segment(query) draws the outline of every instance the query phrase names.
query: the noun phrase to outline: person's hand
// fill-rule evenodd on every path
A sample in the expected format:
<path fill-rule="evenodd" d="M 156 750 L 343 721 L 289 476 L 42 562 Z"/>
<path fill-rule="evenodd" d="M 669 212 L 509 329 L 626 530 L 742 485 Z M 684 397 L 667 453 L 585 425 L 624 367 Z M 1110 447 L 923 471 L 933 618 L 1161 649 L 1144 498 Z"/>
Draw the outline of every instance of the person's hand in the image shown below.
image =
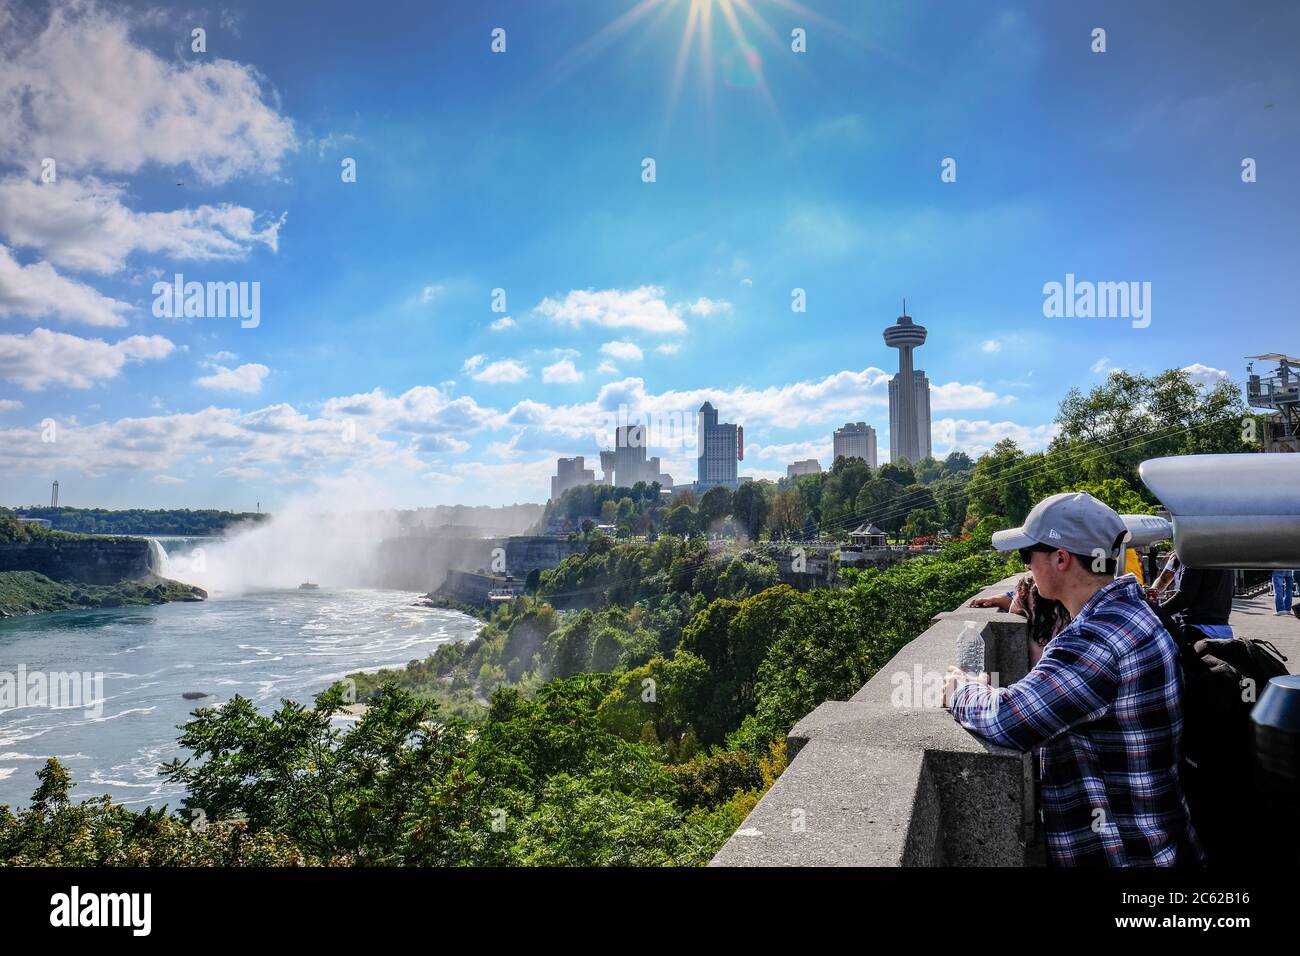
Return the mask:
<path fill-rule="evenodd" d="M 970 607 L 979 608 L 995 607 L 1003 611 L 1007 611 L 1011 605 L 1011 598 L 1004 594 L 999 594 L 991 596 L 973 599 L 969 604 Z"/>
<path fill-rule="evenodd" d="M 945 708 L 949 707 L 952 699 L 958 686 L 963 683 L 972 681 L 981 683 L 987 686 L 990 680 L 988 673 L 973 674 L 964 671 L 953 664 L 946 669 L 944 682 L 942 703 Z"/>

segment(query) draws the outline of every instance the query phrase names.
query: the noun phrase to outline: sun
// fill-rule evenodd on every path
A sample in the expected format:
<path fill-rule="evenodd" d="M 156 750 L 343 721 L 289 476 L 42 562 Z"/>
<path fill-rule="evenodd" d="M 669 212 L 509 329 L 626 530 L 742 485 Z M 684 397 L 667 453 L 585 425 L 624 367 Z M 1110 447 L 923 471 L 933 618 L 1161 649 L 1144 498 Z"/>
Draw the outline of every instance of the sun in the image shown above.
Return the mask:
<path fill-rule="evenodd" d="M 818 23 L 839 31 L 837 26 L 795 0 L 640 0 L 599 30 L 557 64 L 556 72 L 564 72 L 590 59 L 636 28 L 665 24 L 670 29 L 674 18 L 683 23 L 670 68 L 663 123 L 665 134 L 671 125 L 676 108 L 688 85 L 693 61 L 697 77 L 691 91 L 701 99 L 712 120 L 718 79 L 732 90 L 752 90 L 761 97 L 778 126 L 782 126 L 780 115 L 763 71 L 763 59 L 754 42 L 761 36 L 763 44 L 774 49 L 789 48 L 789 42 L 771 26 L 758 8 L 762 6 L 797 15 L 803 23 Z M 715 58 L 715 47 L 722 51 Z"/>

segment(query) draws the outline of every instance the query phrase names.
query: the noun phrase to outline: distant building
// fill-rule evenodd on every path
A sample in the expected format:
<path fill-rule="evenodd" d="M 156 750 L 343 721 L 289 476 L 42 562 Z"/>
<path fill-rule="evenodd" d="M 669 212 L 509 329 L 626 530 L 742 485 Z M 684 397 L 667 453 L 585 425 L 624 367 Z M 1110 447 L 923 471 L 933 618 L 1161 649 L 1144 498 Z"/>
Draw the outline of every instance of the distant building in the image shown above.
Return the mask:
<path fill-rule="evenodd" d="M 743 459 L 743 426 L 732 423 L 720 423 L 718 412 L 707 400 L 698 411 L 698 448 L 696 491 L 701 494 L 714 487 L 721 485 L 734 489 L 738 487 L 738 461 Z"/>
<path fill-rule="evenodd" d="M 884 547 L 886 543 L 886 533 L 874 524 L 869 522 L 861 525 L 849 534 L 852 545 L 864 547 Z"/>
<path fill-rule="evenodd" d="M 906 311 L 905 301 L 903 313 L 895 323 L 883 331 L 886 346 L 899 349 L 899 371 L 890 381 L 890 460 L 896 462 L 904 458 L 914 463 L 931 455 L 930 428 L 929 385 L 923 373 L 913 370 L 913 351 L 924 344 L 927 338 L 927 328 L 914 323 Z"/>
<path fill-rule="evenodd" d="M 890 426 L 891 448 L 890 461 L 896 461 L 906 456 L 912 463 L 932 455 L 931 434 L 930 391 L 928 380 L 923 370 L 915 370 L 913 374 L 914 388 L 914 406 L 917 412 L 915 425 L 916 430 L 914 443 L 910 446 L 917 458 L 902 452 L 900 439 L 903 434 L 904 427 L 900 418 L 901 404 L 897 396 L 899 377 L 895 375 L 890 381 L 889 386 L 891 417 Z"/>
<path fill-rule="evenodd" d="M 36 525 L 42 528 L 49 529 L 53 528 L 51 519 L 36 518 L 19 515 L 15 517 L 19 524 L 31 524 Z"/>
<path fill-rule="evenodd" d="M 848 423 L 833 433 L 833 459 L 841 457 L 849 458 L 856 457 L 862 459 L 873 469 L 877 467 L 877 441 L 875 429 L 864 422 Z"/>
<path fill-rule="evenodd" d="M 572 488 L 596 482 L 594 470 L 585 468 L 585 460 L 583 455 L 571 458 L 563 458 L 557 459 L 557 474 L 551 478 L 551 492 L 550 499 L 555 500 L 562 496 L 564 492 Z"/>
<path fill-rule="evenodd" d="M 662 473 L 660 457 L 647 457 L 645 425 L 622 425 L 615 429 L 615 449 L 601 451 L 601 465 L 608 483 L 629 488 L 640 482 L 648 484 L 659 482 L 661 489 L 673 489 L 673 479 L 671 475 Z"/>
<path fill-rule="evenodd" d="M 615 454 L 613 450 L 602 450 L 600 453 L 600 463 L 602 472 L 601 483 L 607 485 L 614 485 Z"/>
<path fill-rule="evenodd" d="M 792 478 L 804 475 L 817 474 L 821 473 L 822 469 L 818 460 L 814 458 L 797 461 L 787 466 L 787 477 Z"/>

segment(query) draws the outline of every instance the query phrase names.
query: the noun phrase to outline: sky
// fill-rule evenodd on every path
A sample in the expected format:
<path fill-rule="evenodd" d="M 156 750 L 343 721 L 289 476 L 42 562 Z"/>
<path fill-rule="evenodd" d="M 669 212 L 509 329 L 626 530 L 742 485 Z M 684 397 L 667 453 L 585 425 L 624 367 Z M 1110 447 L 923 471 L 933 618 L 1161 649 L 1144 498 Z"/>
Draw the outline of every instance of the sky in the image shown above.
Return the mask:
<path fill-rule="evenodd" d="M 978 453 L 1007 436 L 1033 451 L 1048 443 L 1061 397 L 1103 383 L 1109 371 L 1189 368 L 1198 380 L 1245 379 L 1245 355 L 1299 351 L 1292 290 L 1300 248 L 1298 5 L 1174 2 L 1069 4 L 754 0 L 445 0 L 441 2 L 173 5 L 0 0 L 0 505 L 41 504 L 57 477 L 65 506 L 277 510 L 300 495 L 336 492 L 357 503 L 403 507 L 545 501 L 557 456 L 586 455 L 592 468 L 617 422 L 648 422 L 652 453 L 679 482 L 695 478 L 694 413 L 705 399 L 746 430 L 742 475 L 777 479 L 795 459 L 831 464 L 831 432 L 847 421 L 872 423 L 888 456 L 887 382 L 898 361 L 881 337 L 903 308 L 930 333 L 915 359 L 932 384 L 934 454 Z M 1045 286 L 1074 281 L 1139 283 L 1146 318 L 1047 315 Z M 163 292 L 175 279 L 245 292 L 243 317 L 169 308 Z"/>

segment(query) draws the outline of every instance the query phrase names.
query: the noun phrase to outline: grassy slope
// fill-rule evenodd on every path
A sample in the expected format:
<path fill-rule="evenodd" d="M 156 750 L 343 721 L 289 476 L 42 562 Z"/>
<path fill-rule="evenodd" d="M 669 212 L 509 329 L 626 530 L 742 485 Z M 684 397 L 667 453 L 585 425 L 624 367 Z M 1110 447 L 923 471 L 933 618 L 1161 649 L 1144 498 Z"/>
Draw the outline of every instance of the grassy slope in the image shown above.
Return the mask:
<path fill-rule="evenodd" d="M 138 580 L 120 582 L 114 585 L 97 586 L 55 581 L 39 573 L 30 571 L 0 572 L 0 618 L 68 609 L 158 604 L 170 601 L 197 601 L 206 598 L 206 592 L 199 588 L 151 575 Z"/>

